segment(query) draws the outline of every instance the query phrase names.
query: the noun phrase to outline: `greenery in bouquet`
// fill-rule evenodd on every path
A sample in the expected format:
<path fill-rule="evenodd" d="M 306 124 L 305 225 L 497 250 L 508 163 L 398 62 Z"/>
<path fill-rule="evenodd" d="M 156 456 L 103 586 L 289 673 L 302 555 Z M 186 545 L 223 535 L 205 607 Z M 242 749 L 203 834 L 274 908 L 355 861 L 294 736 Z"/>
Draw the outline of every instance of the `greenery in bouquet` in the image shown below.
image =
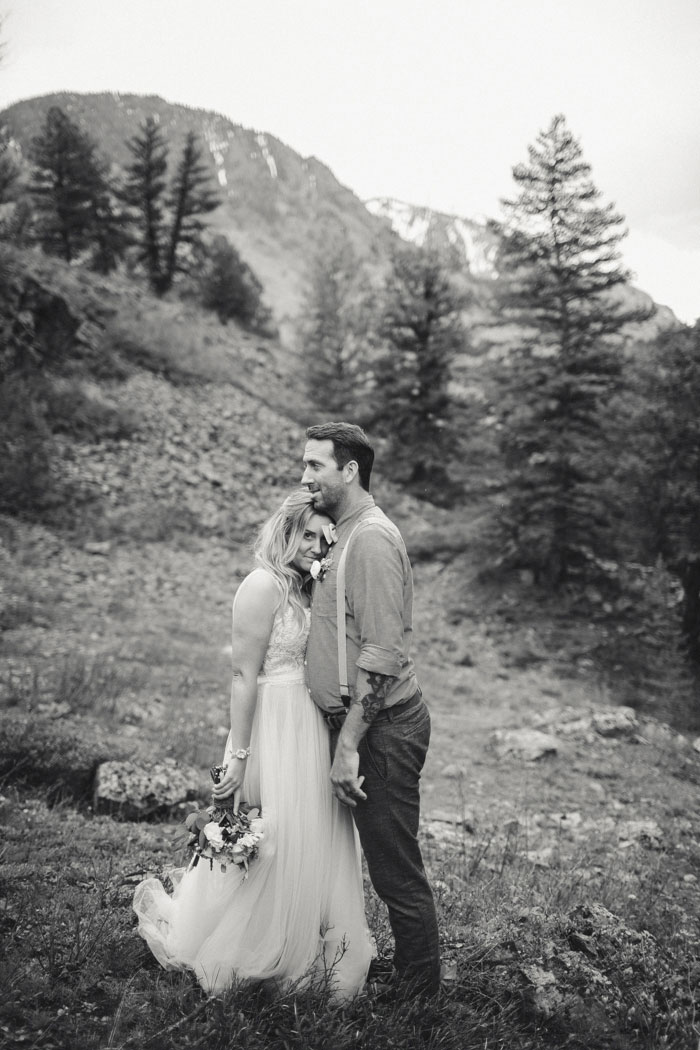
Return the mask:
<path fill-rule="evenodd" d="M 263 822 L 259 810 L 244 803 L 234 808 L 233 801 L 229 807 L 213 801 L 206 809 L 194 811 L 187 816 L 185 825 L 189 833 L 188 848 L 192 855 L 189 868 L 195 867 L 201 858 L 208 859 L 212 868 L 215 861 L 220 864 L 222 872 L 226 871 L 229 862 L 243 869 L 247 878 L 249 864 L 258 854 L 259 844 L 264 836 Z M 212 776 L 216 783 L 219 777 L 225 770 L 221 767 L 215 767 L 212 771 Z"/>

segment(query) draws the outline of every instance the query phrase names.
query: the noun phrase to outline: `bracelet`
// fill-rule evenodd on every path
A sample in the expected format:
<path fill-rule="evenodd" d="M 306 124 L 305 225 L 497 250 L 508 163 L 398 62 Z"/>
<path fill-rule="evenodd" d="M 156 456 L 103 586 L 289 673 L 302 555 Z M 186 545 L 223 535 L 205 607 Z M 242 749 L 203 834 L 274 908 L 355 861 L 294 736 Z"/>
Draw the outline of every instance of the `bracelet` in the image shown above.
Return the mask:
<path fill-rule="evenodd" d="M 239 748 L 233 751 L 233 757 L 241 760 L 245 760 L 250 756 L 251 752 L 249 747 L 244 748 Z"/>

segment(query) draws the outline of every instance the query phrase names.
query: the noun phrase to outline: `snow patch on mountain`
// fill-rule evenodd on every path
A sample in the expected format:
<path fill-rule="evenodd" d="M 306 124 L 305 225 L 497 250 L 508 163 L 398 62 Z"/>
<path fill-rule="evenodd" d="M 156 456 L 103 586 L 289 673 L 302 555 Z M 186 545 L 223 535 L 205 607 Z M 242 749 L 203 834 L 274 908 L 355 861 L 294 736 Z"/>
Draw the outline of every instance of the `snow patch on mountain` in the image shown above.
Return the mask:
<path fill-rule="evenodd" d="M 447 248 L 452 256 L 474 276 L 496 278 L 495 259 L 496 245 L 485 224 L 385 197 L 365 200 L 365 206 L 371 214 L 389 221 L 393 229 L 402 239 L 420 246 L 430 244 L 437 248 Z"/>
<path fill-rule="evenodd" d="M 227 186 L 227 176 L 225 168 L 225 154 L 228 148 L 228 139 L 222 135 L 212 123 L 206 123 L 204 127 L 204 137 L 215 164 L 218 182 L 223 189 Z"/>
<path fill-rule="evenodd" d="M 262 154 L 268 166 L 272 178 L 276 179 L 278 175 L 276 163 L 267 143 L 266 134 L 260 133 L 256 135 L 256 139 L 261 149 Z"/>

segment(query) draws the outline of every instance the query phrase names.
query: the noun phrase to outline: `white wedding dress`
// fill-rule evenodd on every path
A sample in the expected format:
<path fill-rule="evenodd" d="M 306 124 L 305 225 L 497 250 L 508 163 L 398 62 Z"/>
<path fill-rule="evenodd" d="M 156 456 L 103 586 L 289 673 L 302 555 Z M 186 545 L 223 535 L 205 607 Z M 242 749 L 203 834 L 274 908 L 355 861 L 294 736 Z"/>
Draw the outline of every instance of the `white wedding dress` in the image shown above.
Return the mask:
<path fill-rule="evenodd" d="M 261 675 L 242 795 L 243 800 L 260 807 L 266 833 L 245 879 L 241 869 L 229 863 L 225 872 L 203 859 L 189 872 L 182 868 L 167 872 L 176 887 L 170 896 L 157 878 L 148 878 L 135 889 L 134 904 L 140 933 L 165 969 L 191 969 L 207 993 L 216 994 L 242 981 L 269 981 L 280 992 L 328 981 L 335 999 L 350 999 L 363 988 L 373 948 L 365 917 L 359 842 L 350 811 L 340 805 L 331 791 L 329 740 L 327 728 L 305 685 L 304 659 L 309 627 L 309 611 L 303 629 L 289 604 L 276 615 Z M 224 753 L 224 765 L 232 753 L 230 736 Z"/>

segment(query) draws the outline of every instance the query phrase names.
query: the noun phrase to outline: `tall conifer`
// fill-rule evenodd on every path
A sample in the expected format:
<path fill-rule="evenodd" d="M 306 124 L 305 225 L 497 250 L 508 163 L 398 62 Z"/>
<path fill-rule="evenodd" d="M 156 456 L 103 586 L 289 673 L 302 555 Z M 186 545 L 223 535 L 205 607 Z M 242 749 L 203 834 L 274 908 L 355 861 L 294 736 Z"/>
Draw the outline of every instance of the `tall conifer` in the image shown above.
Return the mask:
<path fill-rule="evenodd" d="M 461 302 L 436 251 L 405 245 L 395 249 L 391 270 L 385 290 L 385 301 L 379 322 L 382 350 L 374 366 L 376 410 L 372 425 L 375 432 L 386 435 L 389 440 L 392 460 L 400 476 L 431 498 L 449 497 L 448 462 L 454 451 L 454 438 L 448 389 L 451 362 L 466 347 L 466 337 L 461 316 Z"/>
<path fill-rule="evenodd" d="M 139 260 L 144 264 L 153 291 L 160 291 L 163 279 L 163 248 L 165 241 L 164 196 L 166 188 L 166 177 L 168 148 L 159 126 L 153 117 L 148 117 L 140 127 L 140 132 L 126 143 L 133 159 L 127 170 L 126 181 L 121 192 L 122 199 L 132 211 L 132 221 L 139 232 L 136 239 Z"/>
<path fill-rule="evenodd" d="M 366 410 L 366 391 L 368 376 L 367 355 L 370 338 L 372 308 L 369 289 L 360 263 L 346 236 L 330 234 L 316 255 L 311 265 L 308 290 L 299 327 L 299 331 L 307 389 L 312 403 L 331 416 L 340 418 L 357 415 L 358 411 Z"/>
<path fill-rule="evenodd" d="M 59 255 L 69 262 L 98 241 L 101 234 L 99 228 L 110 208 L 110 191 L 104 168 L 96 156 L 96 144 L 58 107 L 50 107 L 42 131 L 33 139 L 31 154 L 34 166 L 30 188 L 36 207 L 35 222 L 38 240 L 47 252 Z"/>
<path fill-rule="evenodd" d="M 214 210 L 221 201 L 211 187 L 211 174 L 204 163 L 194 133 L 190 132 L 187 136 L 180 162 L 172 183 L 168 198 L 171 220 L 166 249 L 160 291 L 167 291 L 171 286 L 177 272 L 188 272 L 189 266 L 183 255 L 182 248 L 198 244 L 206 224 L 199 217 Z"/>
<path fill-rule="evenodd" d="M 520 195 L 502 203 L 505 218 L 492 226 L 500 237 L 498 264 L 500 277 L 496 291 L 500 320 L 519 327 L 505 365 L 500 409 L 502 446 L 508 474 L 507 504 L 502 515 L 513 561 L 532 568 L 538 577 L 555 586 L 577 573 L 584 573 L 614 551 L 614 509 L 601 483 L 610 462 L 600 411 L 616 389 L 622 362 L 619 341 L 614 338 L 626 324 L 648 318 L 650 310 L 627 307 L 618 289 L 630 276 L 620 263 L 619 244 L 624 236 L 623 219 L 610 204 L 603 204 L 578 143 L 559 114 L 529 149 L 529 161 L 512 169 Z"/>

